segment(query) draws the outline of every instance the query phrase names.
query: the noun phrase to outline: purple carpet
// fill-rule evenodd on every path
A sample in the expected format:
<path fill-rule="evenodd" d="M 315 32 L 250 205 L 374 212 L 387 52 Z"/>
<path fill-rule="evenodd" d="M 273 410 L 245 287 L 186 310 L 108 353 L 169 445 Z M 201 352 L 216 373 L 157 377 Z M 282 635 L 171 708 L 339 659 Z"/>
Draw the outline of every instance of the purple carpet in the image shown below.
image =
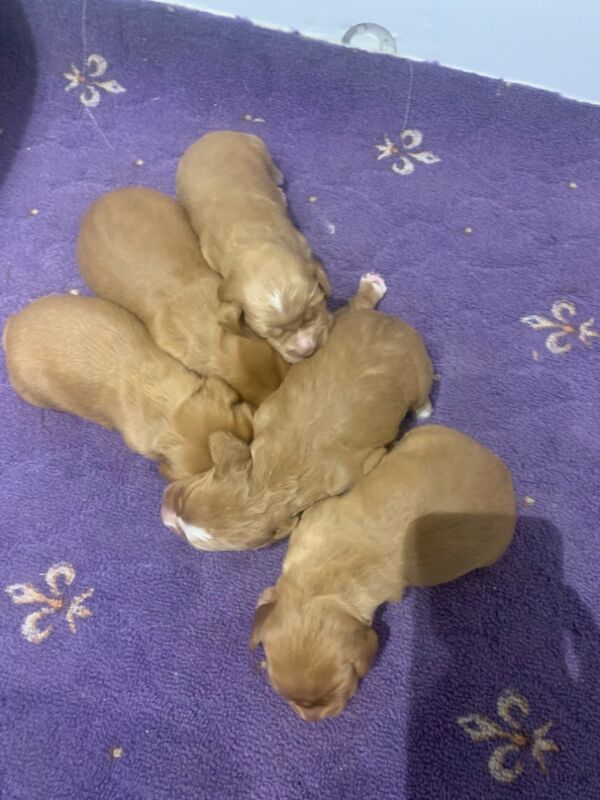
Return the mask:
<path fill-rule="evenodd" d="M 3 0 L 0 4 L 0 179 L 0 322 L 37 295 L 83 289 L 73 256 L 80 213 L 101 191 L 139 183 L 172 193 L 177 159 L 188 144 L 208 129 L 233 128 L 260 134 L 283 170 L 292 214 L 329 270 L 337 305 L 350 296 L 362 271 L 380 270 L 391 287 L 381 309 L 401 315 L 424 334 L 438 374 L 433 421 L 454 426 L 493 448 L 513 469 L 521 510 L 515 543 L 497 567 L 433 590 L 413 590 L 401 605 L 384 607 L 375 623 L 383 645 L 375 666 L 343 716 L 315 725 L 301 722 L 271 690 L 247 644 L 256 597 L 278 574 L 286 543 L 260 552 L 205 554 L 193 550 L 161 527 L 158 512 L 162 483 L 153 464 L 129 453 L 118 436 L 70 416 L 30 408 L 12 392 L 2 363 L 0 378 L 1 555 L 0 570 L 0 791 L 1 800 L 194 800 L 206 798 L 276 800 L 472 800 L 515 798 L 595 800 L 600 796 L 600 688 L 599 474 L 600 318 L 600 110 L 555 95 L 424 64 L 354 52 L 162 5 L 89 0 L 85 16 L 81 0 Z"/>

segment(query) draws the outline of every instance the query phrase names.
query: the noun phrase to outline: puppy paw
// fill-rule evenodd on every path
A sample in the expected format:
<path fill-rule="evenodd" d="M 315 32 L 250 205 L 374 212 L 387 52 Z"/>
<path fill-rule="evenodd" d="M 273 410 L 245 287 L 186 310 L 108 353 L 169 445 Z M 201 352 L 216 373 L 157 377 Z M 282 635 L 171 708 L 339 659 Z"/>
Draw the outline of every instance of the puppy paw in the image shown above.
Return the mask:
<path fill-rule="evenodd" d="M 420 420 L 424 420 L 430 418 L 433 412 L 432 404 L 429 400 L 425 405 L 415 411 L 416 417 Z"/>
<path fill-rule="evenodd" d="M 387 291 L 387 286 L 382 276 L 376 273 L 369 272 L 361 276 L 360 283 L 360 289 L 364 289 L 368 287 L 376 294 L 378 300 L 381 300 Z"/>

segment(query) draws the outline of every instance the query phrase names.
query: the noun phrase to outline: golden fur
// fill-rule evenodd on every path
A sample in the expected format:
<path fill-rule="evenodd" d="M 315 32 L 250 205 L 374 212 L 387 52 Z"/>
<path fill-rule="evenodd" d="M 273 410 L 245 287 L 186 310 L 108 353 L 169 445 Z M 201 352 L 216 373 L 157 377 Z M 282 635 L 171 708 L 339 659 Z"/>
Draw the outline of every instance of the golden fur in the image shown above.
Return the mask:
<path fill-rule="evenodd" d="M 257 406 L 278 387 L 288 366 L 267 343 L 258 339 L 245 339 L 227 332 L 218 323 L 220 277 L 209 268 L 202 256 L 198 242 L 182 208 L 176 201 L 154 190 L 140 187 L 130 187 L 109 192 L 94 202 L 83 217 L 77 252 L 81 274 L 97 295 L 119 304 L 133 313 L 145 324 L 154 340 L 162 349 L 201 375 L 220 377 L 233 387 L 245 400 Z"/>
<path fill-rule="evenodd" d="M 262 641 L 270 683 L 305 720 L 317 720 L 340 713 L 356 691 L 359 679 L 365 676 L 377 652 L 378 640 L 371 626 L 375 610 L 382 602 L 399 602 L 407 586 L 429 586 L 450 581 L 478 568 L 491 565 L 503 554 L 513 537 L 516 510 L 510 471 L 494 454 L 468 437 L 450 429 L 434 425 L 413 429 L 371 472 L 343 496 L 325 500 L 307 511 L 292 536 L 278 583 L 261 593 L 250 644 L 254 648 Z"/>
<path fill-rule="evenodd" d="M 219 315 L 224 328 L 241 335 L 251 332 L 268 341 L 287 361 L 294 363 L 308 356 L 324 343 L 331 325 L 331 315 L 326 311 L 325 300 L 331 289 L 322 265 L 314 259 L 305 238 L 294 228 L 287 212 L 285 196 L 279 186 L 284 179 L 273 163 L 263 142 L 257 136 L 231 131 L 217 131 L 205 135 L 189 147 L 181 159 L 177 173 L 177 194 L 189 214 L 207 262 L 224 277 L 220 293 L 223 304 Z"/>
<path fill-rule="evenodd" d="M 203 541 L 189 541 L 204 550 L 241 549 L 263 546 L 289 533 L 296 522 L 295 516 L 320 499 L 343 492 L 376 465 L 385 452 L 385 446 L 395 438 L 400 423 L 408 411 L 426 406 L 432 378 L 431 364 L 420 336 L 401 320 L 370 310 L 353 310 L 338 317 L 327 343 L 311 358 L 292 366 L 280 388 L 263 403 L 254 417 L 255 438 L 251 447 L 227 434 L 214 434 L 209 442 L 215 467 L 204 475 L 168 486 L 164 499 L 165 524 L 177 516 L 181 533 L 189 526 L 203 530 Z M 350 308 L 376 303 L 361 291 Z"/>
<path fill-rule="evenodd" d="M 14 388 L 23 399 L 36 406 L 69 412 L 120 432 L 130 449 L 158 461 L 163 475 L 169 480 L 181 479 L 212 467 L 207 441 L 213 431 L 229 431 L 250 440 L 252 432 L 250 409 L 227 384 L 217 378 L 202 379 L 158 348 L 142 324 L 127 311 L 105 300 L 67 295 L 46 297 L 36 300 L 8 320 L 3 336 L 9 377 Z"/>

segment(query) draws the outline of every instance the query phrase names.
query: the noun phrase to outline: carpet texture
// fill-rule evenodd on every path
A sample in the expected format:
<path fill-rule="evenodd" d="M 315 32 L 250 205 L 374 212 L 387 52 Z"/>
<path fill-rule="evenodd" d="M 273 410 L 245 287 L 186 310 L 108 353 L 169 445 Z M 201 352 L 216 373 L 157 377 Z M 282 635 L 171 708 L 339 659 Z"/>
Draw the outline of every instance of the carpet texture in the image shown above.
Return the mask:
<path fill-rule="evenodd" d="M 80 213 L 101 192 L 128 184 L 144 184 L 172 193 L 177 159 L 188 144 L 207 130 L 229 127 L 262 135 L 285 174 L 291 213 L 329 269 L 337 305 L 350 296 L 363 270 L 381 271 L 390 287 L 381 309 L 400 315 L 423 332 L 438 374 L 433 421 L 457 427 L 494 449 L 513 469 L 521 509 L 516 540 L 501 564 L 442 588 L 412 591 L 402 604 L 383 608 L 375 623 L 383 645 L 375 666 L 343 716 L 314 726 L 299 720 L 271 690 L 246 644 L 257 594 L 277 577 L 286 543 L 260 552 L 209 554 L 196 552 L 161 527 L 158 512 L 162 483 L 153 465 L 129 453 L 118 436 L 72 417 L 30 408 L 13 393 L 0 367 L 0 527 L 0 794 L 3 800 L 254 798 L 258 800 L 471 800 L 515 798 L 594 800 L 600 793 L 600 584 L 598 580 L 600 340 L 593 318 L 600 315 L 600 110 L 547 93 L 420 63 L 346 50 L 163 5 L 109 0 L 3 0 L 0 8 L 1 68 L 0 323 L 34 297 L 53 292 L 85 291 L 73 255 Z"/>

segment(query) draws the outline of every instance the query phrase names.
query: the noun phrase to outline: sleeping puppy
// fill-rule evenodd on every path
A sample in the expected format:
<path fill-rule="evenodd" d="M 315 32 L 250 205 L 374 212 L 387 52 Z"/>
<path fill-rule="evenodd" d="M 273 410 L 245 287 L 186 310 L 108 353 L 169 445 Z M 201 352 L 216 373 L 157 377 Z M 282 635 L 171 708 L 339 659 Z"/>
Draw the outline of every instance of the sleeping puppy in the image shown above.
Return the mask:
<path fill-rule="evenodd" d="M 142 324 L 124 309 L 104 300 L 70 295 L 43 297 L 8 319 L 3 335 L 9 378 L 14 388 L 21 397 L 35 406 L 69 412 L 120 432 L 130 449 L 159 462 L 160 471 L 167 480 L 181 479 L 210 468 L 212 464 L 208 444 L 209 435 L 215 431 L 228 431 L 245 440 L 252 438 L 251 412 L 232 389 L 218 378 L 200 378 L 157 347 Z"/>
<path fill-rule="evenodd" d="M 432 378 L 432 367 L 419 333 L 400 320 L 372 310 L 354 310 L 376 301 L 375 277 L 364 278 L 350 310 L 339 316 L 326 344 L 311 358 L 291 367 L 280 388 L 263 403 L 254 417 L 255 436 L 252 447 L 229 433 L 212 434 L 209 444 L 215 467 L 203 475 L 172 484 L 165 492 L 162 511 L 163 522 L 187 538 L 191 545 L 205 550 L 231 550 L 261 547 L 290 533 L 297 520 L 293 518 L 316 501 L 345 491 L 380 461 L 407 411 L 431 412 L 428 399 Z"/>
<path fill-rule="evenodd" d="M 201 243 L 202 251 L 210 266 L 222 275 L 220 321 L 226 329 L 239 335 L 254 334 L 266 340 L 291 364 L 309 356 L 325 342 L 332 321 L 324 302 L 331 289 L 323 267 L 313 258 L 307 241 L 294 227 L 287 213 L 285 196 L 279 186 L 284 178 L 273 163 L 263 142 L 257 136 L 231 131 L 217 131 L 205 135 L 190 146 L 181 158 L 177 172 L 177 194 L 187 211 Z"/>
<path fill-rule="evenodd" d="M 263 644 L 270 683 L 303 719 L 316 721 L 342 712 L 371 665 L 378 649 L 378 637 L 371 626 L 376 607 L 385 602 L 399 602 L 407 586 L 430 586 L 451 581 L 475 569 L 493 564 L 503 554 L 513 537 L 516 509 L 510 471 L 494 454 L 465 435 L 441 426 L 426 426 L 409 432 L 373 471 L 344 496 L 326 500 L 306 512 L 292 537 L 277 585 L 262 592 L 255 616 L 251 647 Z"/>
<path fill-rule="evenodd" d="M 82 276 L 97 295 L 117 303 L 135 314 L 146 326 L 155 342 L 166 352 L 203 376 L 221 377 L 246 400 L 256 407 L 278 387 L 287 369 L 287 364 L 264 340 L 240 338 L 225 331 L 217 322 L 219 306 L 218 292 L 221 280 L 204 261 L 197 240 L 182 208 L 176 201 L 154 190 L 140 187 L 130 187 L 109 192 L 95 201 L 84 216 L 79 237 L 77 254 Z"/>

